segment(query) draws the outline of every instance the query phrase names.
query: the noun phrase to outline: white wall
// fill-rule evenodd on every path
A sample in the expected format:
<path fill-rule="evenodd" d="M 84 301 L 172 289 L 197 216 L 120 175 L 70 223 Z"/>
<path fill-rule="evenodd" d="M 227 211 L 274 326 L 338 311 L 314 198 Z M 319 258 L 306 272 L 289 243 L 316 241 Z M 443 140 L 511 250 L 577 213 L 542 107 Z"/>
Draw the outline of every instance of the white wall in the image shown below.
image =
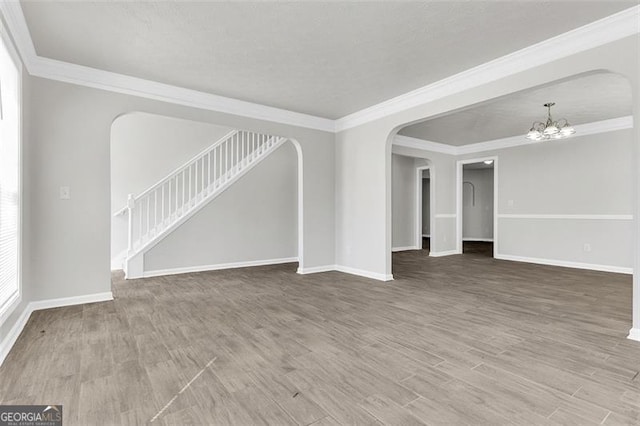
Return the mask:
<path fill-rule="evenodd" d="M 463 168 L 463 182 L 470 182 L 473 186 L 466 184 L 463 185 L 463 240 L 482 240 L 493 239 L 494 204 L 493 189 L 494 191 L 493 168 L 481 169 L 471 169 Z"/>
<path fill-rule="evenodd" d="M 232 130 L 233 128 L 205 123 L 145 113 L 135 112 L 118 117 L 113 123 L 111 134 L 111 214 L 125 206 L 128 194 L 136 195 L 148 188 Z M 111 253 L 112 263 L 119 265 L 127 246 L 127 215 L 112 216 L 111 235 Z"/>
<path fill-rule="evenodd" d="M 214 265 L 295 258 L 297 254 L 297 153 L 292 143 L 285 143 L 218 197 L 143 255 L 145 272 L 192 269 L 205 269 Z"/>

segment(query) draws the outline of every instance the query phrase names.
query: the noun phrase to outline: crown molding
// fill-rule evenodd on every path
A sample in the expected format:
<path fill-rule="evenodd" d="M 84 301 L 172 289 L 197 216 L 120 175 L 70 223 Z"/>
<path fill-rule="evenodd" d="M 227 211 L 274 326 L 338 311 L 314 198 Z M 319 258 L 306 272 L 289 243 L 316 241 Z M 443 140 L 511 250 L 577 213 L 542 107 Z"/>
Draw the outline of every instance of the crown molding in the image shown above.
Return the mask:
<path fill-rule="evenodd" d="M 417 138 L 401 135 L 396 135 L 393 142 L 393 145 L 422 150 L 426 150 L 428 151 L 451 155 L 457 155 L 458 147 L 442 143 L 424 140 Z"/>
<path fill-rule="evenodd" d="M 125 75 L 38 56 L 36 52 L 19 1 L 1 0 L 0 8 L 25 66 L 30 74 L 34 76 L 130 95 L 186 106 L 225 113 L 301 127 L 330 132 L 335 132 L 334 120 L 244 101 Z"/>
<path fill-rule="evenodd" d="M 31 75 L 89 87 L 171 103 L 191 107 L 242 116 L 249 118 L 274 122 L 295 126 L 330 132 L 334 132 L 334 121 L 329 119 L 239 100 L 143 79 L 69 63 L 41 57 L 35 57 L 29 71 Z"/>
<path fill-rule="evenodd" d="M 509 54 L 425 86 L 343 117 L 335 122 L 336 133 L 345 130 L 457 93 L 501 79 L 526 70 L 636 34 L 640 33 L 640 5 L 625 10 Z"/>
<path fill-rule="evenodd" d="M 522 135 L 504 138 L 483 142 L 460 146 L 456 146 L 400 135 L 396 135 L 393 142 L 394 145 L 434 152 L 442 153 L 456 156 L 461 155 L 490 151 L 534 144 L 545 143 L 538 141 L 532 141 L 527 139 Z M 626 116 L 617 118 L 588 123 L 574 126 L 576 133 L 564 139 L 558 140 L 554 140 L 554 142 L 561 142 L 578 137 L 633 128 L 633 116 Z"/>
<path fill-rule="evenodd" d="M 129 76 L 38 56 L 31 38 L 19 0 L 0 0 L 0 9 L 16 47 L 28 72 L 34 76 L 186 106 L 329 132 L 339 132 L 434 100 L 497 80 L 519 72 L 639 33 L 640 6 L 636 6 L 475 67 L 336 120 L 296 112 Z"/>

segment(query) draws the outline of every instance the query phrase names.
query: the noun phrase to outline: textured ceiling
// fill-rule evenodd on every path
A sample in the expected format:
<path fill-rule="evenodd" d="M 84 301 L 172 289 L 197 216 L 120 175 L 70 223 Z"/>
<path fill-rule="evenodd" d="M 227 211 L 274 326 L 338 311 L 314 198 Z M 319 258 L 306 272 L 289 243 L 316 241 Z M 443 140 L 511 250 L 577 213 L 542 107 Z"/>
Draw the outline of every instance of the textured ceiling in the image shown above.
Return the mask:
<path fill-rule="evenodd" d="M 545 121 L 547 111 L 543 104 L 551 101 L 557 104 L 551 109 L 554 119 L 566 118 L 573 125 L 632 115 L 632 99 L 630 85 L 624 77 L 610 73 L 597 73 L 586 75 L 569 80 L 521 92 L 447 115 L 406 127 L 400 130 L 401 135 L 458 146 L 526 134 L 534 121 Z"/>
<path fill-rule="evenodd" d="M 216 94 L 329 118 L 337 118 L 409 91 L 635 5 L 637 1 L 532 1 L 342 2 L 135 2 L 22 1 L 22 7 L 37 53 L 41 56 L 194 89 Z"/>

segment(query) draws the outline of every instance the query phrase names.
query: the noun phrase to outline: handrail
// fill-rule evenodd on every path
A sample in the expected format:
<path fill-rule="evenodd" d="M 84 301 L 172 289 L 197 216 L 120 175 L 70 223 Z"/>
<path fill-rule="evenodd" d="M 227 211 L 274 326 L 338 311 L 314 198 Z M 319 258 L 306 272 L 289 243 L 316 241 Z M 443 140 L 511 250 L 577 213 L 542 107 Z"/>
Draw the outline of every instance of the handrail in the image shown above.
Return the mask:
<path fill-rule="evenodd" d="M 135 200 L 139 199 L 148 194 L 155 189 L 168 181 L 173 177 L 180 173 L 183 169 L 188 167 L 197 161 L 203 156 L 232 137 L 240 131 L 236 129 L 230 132 L 194 156 L 186 162 L 172 171 L 163 178 L 152 185 L 133 198 Z M 112 215 L 115 217 L 122 215 L 127 212 L 128 207 L 126 204 Z"/>
<path fill-rule="evenodd" d="M 211 145 L 193 157 L 185 163 L 175 169 L 164 178 L 160 180 L 136 196 L 134 196 L 134 200 L 138 200 L 149 193 L 156 188 L 160 186 L 165 183 L 173 177 L 179 174 L 184 169 L 195 163 L 197 161 L 203 156 L 231 138 L 236 134 L 239 133 L 239 130 L 233 130 Z"/>
<path fill-rule="evenodd" d="M 257 132 L 234 130 L 137 196 L 129 195 L 126 206 L 114 214 L 128 213 L 128 257 L 145 248 L 190 216 L 193 212 L 214 198 L 283 143 L 287 138 Z"/>

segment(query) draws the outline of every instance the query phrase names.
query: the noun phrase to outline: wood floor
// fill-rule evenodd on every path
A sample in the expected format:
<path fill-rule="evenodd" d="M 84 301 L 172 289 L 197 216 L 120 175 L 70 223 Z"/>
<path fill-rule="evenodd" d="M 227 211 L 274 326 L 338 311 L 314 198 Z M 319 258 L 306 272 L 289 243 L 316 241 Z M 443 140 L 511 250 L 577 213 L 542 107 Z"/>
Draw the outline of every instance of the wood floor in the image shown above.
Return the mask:
<path fill-rule="evenodd" d="M 122 424 L 261 424 L 284 425 L 385 424 L 406 425 L 437 424 L 538 425 L 640 424 L 640 343 L 625 339 L 630 325 L 631 281 L 629 276 L 505 262 L 473 254 L 430 259 L 424 250 L 394 254 L 395 281 L 384 283 L 335 272 L 302 276 L 294 273 L 295 265 L 261 267 L 130 281 L 114 276 L 115 301 L 35 312 L 0 371 L 0 403 L 64 404 L 65 425 Z"/>

